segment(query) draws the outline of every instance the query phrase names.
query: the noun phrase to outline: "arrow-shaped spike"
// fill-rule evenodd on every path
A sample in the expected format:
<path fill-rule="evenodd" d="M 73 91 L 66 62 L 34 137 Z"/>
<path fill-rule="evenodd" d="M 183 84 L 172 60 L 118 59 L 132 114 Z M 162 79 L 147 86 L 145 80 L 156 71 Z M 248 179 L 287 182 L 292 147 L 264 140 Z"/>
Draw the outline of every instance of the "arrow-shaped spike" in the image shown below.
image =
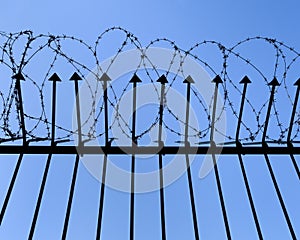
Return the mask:
<path fill-rule="evenodd" d="M 274 99 L 275 91 L 276 86 L 278 86 L 280 85 L 275 76 L 272 81 L 268 83 L 268 86 L 272 86 L 270 96 L 268 108 L 267 110 L 265 123 L 262 137 L 262 141 L 265 145 L 265 141 L 268 127 L 268 122 L 269 124 L 271 110 Z"/>
<path fill-rule="evenodd" d="M 294 86 L 297 86 L 296 94 L 295 95 L 295 99 L 293 105 L 292 114 L 291 116 L 289 128 L 287 136 L 287 142 L 288 146 L 292 146 L 291 142 L 291 138 L 294 122 L 295 117 L 296 113 L 296 111 L 298 103 L 300 90 L 300 77 L 294 84 Z M 294 154 L 290 154 L 291 159 L 294 166 L 294 167 L 299 179 L 300 179 L 300 173 L 299 168 L 296 161 L 294 156 L 292 155 Z"/>
<path fill-rule="evenodd" d="M 105 81 L 103 82 L 111 81 L 111 78 L 106 74 L 108 73 L 104 73 L 100 78 L 99 81 Z"/>
<path fill-rule="evenodd" d="M 13 78 L 11 79 L 21 80 L 25 80 L 25 79 L 21 72 L 19 72 L 11 77 Z"/>
<path fill-rule="evenodd" d="M 294 86 L 300 86 L 300 77 L 294 84 Z"/>
<path fill-rule="evenodd" d="M 165 75 L 163 75 L 160 77 L 158 77 L 160 78 L 156 81 L 162 84 L 168 83 L 168 81 Z"/>
<path fill-rule="evenodd" d="M 247 85 L 251 83 L 250 79 L 246 76 L 244 76 L 242 80 L 241 79 L 240 84 L 244 84 L 242 95 L 240 108 L 238 121 L 236 133 L 236 141 L 238 145 L 239 143 L 239 135 L 242 119 L 243 112 L 244 110 L 244 106 L 246 95 Z"/>
<path fill-rule="evenodd" d="M 61 81 L 60 77 L 55 73 L 49 78 L 49 81 Z"/>
<path fill-rule="evenodd" d="M 293 128 L 294 120 L 295 116 L 298 103 L 299 96 L 300 90 L 300 77 L 294 84 L 294 86 L 297 86 L 296 94 L 295 95 L 295 99 L 293 104 L 293 108 L 290 122 L 289 130 L 287 136 L 287 142 L 290 142 L 291 140 L 291 136 Z"/>
<path fill-rule="evenodd" d="M 79 73 L 75 72 L 74 72 L 72 76 L 71 76 L 69 80 L 72 81 L 79 81 L 83 79 L 77 74 Z"/>
<path fill-rule="evenodd" d="M 214 83 L 218 83 L 216 84 L 220 83 L 224 83 L 223 82 L 220 76 L 218 74 L 212 81 Z"/>
<path fill-rule="evenodd" d="M 190 75 L 182 82 L 185 83 L 192 83 L 190 84 L 195 83 L 192 77 Z"/>
<path fill-rule="evenodd" d="M 280 85 L 276 77 L 274 77 L 272 81 L 267 84 L 270 86 L 280 86 Z"/>
<path fill-rule="evenodd" d="M 244 76 L 243 79 L 238 83 L 243 84 L 247 84 L 251 83 L 250 78 L 249 80 L 248 76 Z"/>
<path fill-rule="evenodd" d="M 131 83 L 135 83 L 142 82 L 140 78 L 139 78 L 135 73 L 129 82 Z"/>

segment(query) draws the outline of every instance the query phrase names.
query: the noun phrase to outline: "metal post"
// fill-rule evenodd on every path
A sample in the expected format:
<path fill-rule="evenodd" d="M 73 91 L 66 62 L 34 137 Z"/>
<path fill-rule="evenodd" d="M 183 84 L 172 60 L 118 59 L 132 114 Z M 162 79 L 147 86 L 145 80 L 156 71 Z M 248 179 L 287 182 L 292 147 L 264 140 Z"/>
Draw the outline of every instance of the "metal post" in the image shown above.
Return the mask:
<path fill-rule="evenodd" d="M 76 155 L 73 171 L 72 178 L 69 195 L 66 214 L 65 218 L 63 231 L 62 236 L 62 240 L 66 239 L 68 228 L 71 210 L 76 181 L 78 172 L 78 167 L 80 158 L 78 152 Z M 82 140 L 81 122 L 80 107 L 80 102 L 78 85 L 78 81 L 81 81 L 82 79 L 76 72 L 71 76 L 70 81 L 74 81 L 75 90 L 76 108 L 77 119 L 78 135 L 78 148 L 80 149 L 83 147 Z"/>
<path fill-rule="evenodd" d="M 293 239 L 297 239 L 291 222 L 283 199 L 278 185 L 276 179 L 275 175 L 272 168 L 269 158 L 267 153 L 264 153 L 264 155 L 269 172 L 273 183 L 282 209 L 289 229 L 291 235 Z M 269 103 L 266 116 L 265 125 L 262 140 L 262 147 L 267 148 L 267 144 L 265 140 L 266 138 L 267 130 L 270 117 L 271 109 L 274 100 L 275 90 L 276 86 L 280 86 L 276 78 L 275 78 L 267 85 L 272 86 L 271 90 Z"/>
<path fill-rule="evenodd" d="M 134 177 L 135 171 L 135 154 L 132 154 L 131 169 L 131 186 L 130 205 L 130 240 L 134 240 L 134 210 L 135 190 L 135 175 Z M 135 74 L 134 75 L 130 81 L 130 83 L 133 83 L 133 100 L 132 115 L 133 113 L 132 122 L 132 146 L 133 148 L 137 146 L 136 131 L 136 112 L 137 92 L 137 84 L 138 82 L 142 82 L 139 77 Z"/>
<path fill-rule="evenodd" d="M 52 153 L 50 153 L 47 158 L 46 163 L 40 188 L 36 206 L 29 234 L 28 238 L 29 240 L 33 239 L 33 237 L 37 220 L 41 203 L 45 187 L 48 174 L 50 166 L 52 155 Z M 61 80 L 55 72 L 49 79 L 50 82 L 51 80 L 53 84 L 52 99 L 52 119 L 51 146 L 53 148 L 56 146 L 55 141 L 55 129 L 56 109 L 56 82 L 60 82 Z"/>
<path fill-rule="evenodd" d="M 247 193 L 248 198 L 250 205 L 252 213 L 256 228 L 259 239 L 261 240 L 264 238 L 263 237 L 260 226 L 255 208 L 254 202 L 252 196 L 248 180 L 241 153 L 238 153 L 238 156 L 241 169 Z M 250 80 L 246 75 L 240 82 L 240 84 L 243 84 L 243 89 L 239 114 L 238 122 L 237 126 L 236 135 L 236 147 L 241 149 L 243 147 L 242 146 L 239 140 L 240 126 L 241 126 L 242 118 L 243 113 L 247 87 L 248 84 L 252 82 Z"/>
<path fill-rule="evenodd" d="M 294 101 L 293 108 L 291 116 L 289 128 L 287 138 L 287 143 L 288 147 L 293 148 L 293 144 L 291 142 L 291 136 L 294 123 L 295 113 L 296 115 L 296 110 L 298 103 L 300 88 L 300 78 L 293 84 L 298 87 L 297 88 Z M 290 156 L 294 167 L 297 175 L 298 177 L 299 180 L 300 178 L 300 173 L 299 168 L 295 159 L 294 155 L 291 152 Z"/>
<path fill-rule="evenodd" d="M 161 151 L 159 154 L 159 162 L 160 182 L 160 197 L 161 217 L 161 226 L 162 230 L 161 234 L 162 240 L 166 240 L 166 235 L 165 216 L 165 211 L 164 206 L 165 208 L 164 197 L 164 192 L 163 173 L 163 159 Z M 162 134 L 163 113 L 164 108 L 165 88 L 165 84 L 169 82 L 167 80 L 164 74 L 156 81 L 160 83 L 161 83 L 160 103 L 159 112 L 159 126 L 158 141 L 159 147 L 163 147 Z"/>
<path fill-rule="evenodd" d="M 24 116 L 23 105 L 21 88 L 20 81 L 25 79 L 21 72 L 20 72 L 15 75 L 11 78 L 16 80 L 16 84 L 15 86 L 17 90 L 20 117 L 23 143 L 23 148 L 27 147 L 28 143 L 26 141 L 26 130 Z M 1 224 L 3 219 L 6 211 L 7 206 L 9 202 L 12 191 L 14 187 L 15 183 L 21 164 L 23 157 L 24 153 L 20 153 L 20 154 L 15 167 L 12 178 L 10 182 L 8 190 L 3 204 L 1 209 L 0 216 L 0 226 Z"/>
<path fill-rule="evenodd" d="M 214 171 L 216 180 L 219 197 L 219 198 L 221 205 L 226 232 L 228 240 L 230 240 L 231 236 L 229 224 L 227 215 L 226 210 L 224 199 L 222 191 L 221 183 L 219 175 L 217 161 L 216 163 L 215 151 L 214 132 L 215 128 L 216 108 L 217 103 L 218 87 L 219 83 L 224 83 L 218 74 L 213 80 L 212 82 L 215 83 L 214 100 L 213 105 L 212 120 L 211 129 L 210 140 L 212 151 L 212 155 L 214 167 Z"/>
<path fill-rule="evenodd" d="M 96 240 L 99 240 L 101 236 L 102 221 L 103 213 L 104 196 L 105 192 L 106 170 L 107 172 L 107 154 L 104 154 L 103 164 L 102 171 L 102 179 L 100 193 L 100 199 L 98 216 L 97 229 Z M 104 73 L 99 80 L 104 82 L 103 83 L 103 87 L 104 95 L 103 93 L 104 105 L 104 113 L 105 117 L 104 121 L 105 129 L 105 146 L 107 147 L 110 145 L 108 137 L 108 103 L 107 86 L 107 82 L 111 80 L 108 75 Z"/>
<path fill-rule="evenodd" d="M 198 240 L 200 239 L 199 234 L 197 218 L 195 202 L 193 188 L 191 171 L 190 167 L 189 154 L 185 154 L 187 171 L 188 180 L 190 197 L 190 204 L 191 202 L 193 220 L 194 232 L 195 239 Z M 188 140 L 189 117 L 190 107 L 190 92 L 191 84 L 195 82 L 194 81 L 191 76 L 189 76 L 182 82 L 187 84 L 187 93 L 186 100 L 187 98 L 186 107 L 186 112 L 185 131 L 185 138 L 184 143 L 185 141 L 185 147 L 188 148 L 190 147 L 190 144 Z"/>

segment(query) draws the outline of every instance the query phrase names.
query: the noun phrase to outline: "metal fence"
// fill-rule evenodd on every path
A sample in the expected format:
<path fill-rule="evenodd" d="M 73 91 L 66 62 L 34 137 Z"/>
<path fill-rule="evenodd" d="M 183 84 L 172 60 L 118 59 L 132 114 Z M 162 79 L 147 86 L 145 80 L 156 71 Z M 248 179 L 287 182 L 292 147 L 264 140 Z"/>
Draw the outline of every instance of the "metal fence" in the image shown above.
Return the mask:
<path fill-rule="evenodd" d="M 293 221 L 289 215 L 297 210 L 288 207 L 283 193 L 278 178 L 269 159 L 269 155 L 278 155 L 292 164 L 291 174 L 297 183 L 292 185 L 295 195 L 299 196 L 299 170 L 296 157 L 300 152 L 299 141 L 299 115 L 298 103 L 300 82 L 297 78 L 300 52 L 279 41 L 263 37 L 248 38 L 229 48 L 215 41 L 203 41 L 186 50 L 167 39 L 157 39 L 144 46 L 132 33 L 120 28 L 110 28 L 97 38 L 94 47 L 73 36 L 35 35 L 29 31 L 12 34 L 1 33 L 1 108 L 0 154 L 4 162 L 7 155 L 18 155 L 1 207 L 0 222 L 3 230 L 7 209 L 15 207 L 9 204 L 22 167 L 25 155 L 47 155 L 40 182 L 37 196 L 33 196 L 35 205 L 27 238 L 33 240 L 51 168 L 52 157 L 58 155 L 71 155 L 75 156 L 61 236 L 62 240 L 67 238 L 69 225 L 80 165 L 84 165 L 99 181 L 100 185 L 95 234 L 95 239 L 101 239 L 106 188 L 116 186 L 106 180 L 118 177 L 108 170 L 109 156 L 130 156 L 130 174 L 126 190 L 130 194 L 129 207 L 129 234 L 121 239 L 135 239 L 136 214 L 135 201 L 137 194 L 143 192 L 138 186 L 136 165 L 140 156 L 155 156 L 154 164 L 158 164 L 157 168 L 159 204 L 155 207 L 160 210 L 160 239 L 168 239 L 166 207 L 169 203 L 165 196 L 165 188 L 180 177 L 183 173 L 169 181 L 167 175 L 175 173 L 166 172 L 164 158 L 171 156 L 181 156 L 185 164 L 183 168 L 187 183 L 194 239 L 202 239 L 201 214 L 197 209 L 200 199 L 196 197 L 195 179 L 192 175 L 192 162 L 195 156 L 204 156 L 201 177 L 213 174 L 224 225 L 224 232 L 227 239 L 234 239 L 223 185 L 222 169 L 217 162 L 220 156 L 237 157 L 240 171 L 257 237 L 261 240 L 265 237 L 244 158 L 249 155 L 263 156 L 267 169 L 265 173 L 272 181 L 273 188 L 291 238 L 299 238 L 299 217 Z M 89 155 L 104 157 L 98 169 L 91 169 L 88 163 L 80 160 Z M 109 34 L 117 34 L 115 38 Z"/>

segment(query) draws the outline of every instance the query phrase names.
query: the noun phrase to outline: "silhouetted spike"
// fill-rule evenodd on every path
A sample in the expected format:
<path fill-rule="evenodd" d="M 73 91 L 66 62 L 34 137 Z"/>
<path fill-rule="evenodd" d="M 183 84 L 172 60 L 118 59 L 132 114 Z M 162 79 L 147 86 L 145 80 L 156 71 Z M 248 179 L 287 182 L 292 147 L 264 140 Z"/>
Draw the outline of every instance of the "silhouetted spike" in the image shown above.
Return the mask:
<path fill-rule="evenodd" d="M 300 77 L 294 84 L 294 86 L 300 86 Z"/>
<path fill-rule="evenodd" d="M 108 73 L 104 73 L 100 78 L 99 80 L 102 81 L 111 81 L 111 78 L 106 74 Z"/>
<path fill-rule="evenodd" d="M 195 83 L 192 77 L 190 75 L 182 82 L 185 83 L 192 83 L 190 84 Z"/>
<path fill-rule="evenodd" d="M 135 73 L 129 82 L 132 83 L 137 82 L 135 83 L 142 82 L 140 78 L 139 78 Z"/>
<path fill-rule="evenodd" d="M 72 76 L 70 78 L 71 81 L 79 81 L 83 79 L 78 75 L 78 73 L 77 72 L 74 72 Z"/>
<path fill-rule="evenodd" d="M 270 86 L 279 86 L 280 85 L 276 77 L 274 77 L 274 79 L 270 82 L 267 84 Z"/>
<path fill-rule="evenodd" d="M 248 76 L 244 76 L 243 79 L 238 83 L 243 84 L 247 84 L 251 83 L 250 78 L 249 80 Z"/>
<path fill-rule="evenodd" d="M 212 81 L 214 83 L 218 83 L 216 84 L 220 83 L 224 83 L 223 82 L 220 76 L 218 74 Z"/>
<path fill-rule="evenodd" d="M 21 72 L 18 73 L 12 76 L 12 79 L 21 80 L 25 80 L 25 79 Z"/>
<path fill-rule="evenodd" d="M 49 81 L 61 81 L 60 77 L 55 73 L 49 78 Z"/>
<path fill-rule="evenodd" d="M 156 81 L 162 84 L 168 83 L 167 79 L 165 75 L 160 76 L 162 77 L 158 77 L 160 78 Z"/>

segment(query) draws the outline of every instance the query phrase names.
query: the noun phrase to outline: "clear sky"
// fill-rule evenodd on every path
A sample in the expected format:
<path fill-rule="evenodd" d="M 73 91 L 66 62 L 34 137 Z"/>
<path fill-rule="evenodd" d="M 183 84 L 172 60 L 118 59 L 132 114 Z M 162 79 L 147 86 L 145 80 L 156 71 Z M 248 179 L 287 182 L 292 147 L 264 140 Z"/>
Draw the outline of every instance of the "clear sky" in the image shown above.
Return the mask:
<path fill-rule="evenodd" d="M 276 1 L 240 1 L 234 0 L 224 1 L 166 0 L 140 1 L 136 0 L 122 1 L 118 0 L 104 1 L 100 0 L 72 1 L 53 0 L 38 1 L 34 0 L 20 1 L 13 0 L 1 2 L 0 31 L 9 32 L 17 32 L 23 30 L 31 30 L 36 34 L 45 33 L 74 35 L 92 44 L 98 35 L 108 28 L 115 26 L 120 26 L 135 34 L 144 46 L 154 39 L 164 37 L 175 41 L 177 45 L 184 49 L 204 40 L 215 40 L 230 46 L 248 37 L 264 36 L 280 40 L 300 50 L 300 31 L 298 30 L 300 2 L 296 0 Z M 40 182 L 46 156 L 26 156 L 3 224 L 0 228 L 0 240 L 11 240 L 26 239 L 31 221 L 37 192 Z M 35 239 L 47 240 L 60 239 L 73 165 L 74 156 L 54 156 L 36 231 Z M 262 156 L 245 157 L 246 165 L 252 185 L 255 201 L 266 239 L 289 239 L 289 234 Z M 219 168 L 224 167 L 222 172 L 225 196 L 234 239 L 255 239 L 256 235 L 238 163 L 236 158 L 222 157 Z M 68 240 L 94 239 L 96 225 L 99 184 L 80 164 L 73 209 L 71 216 Z M 204 179 L 198 178 L 201 161 L 194 161 L 192 170 L 196 200 L 200 202 L 197 208 L 202 239 L 225 239 L 225 233 L 213 175 L 211 174 Z M 193 239 L 186 174 L 166 189 L 166 207 L 168 240 Z M 128 239 L 129 195 L 108 188 L 104 213 L 103 239 L 114 240 Z M 137 195 L 136 200 L 136 239 L 147 240 L 159 239 L 160 230 L 159 225 L 158 192 Z M 300 238 L 299 204 L 300 200 L 299 179 L 292 173 L 293 169 L 288 157 L 283 158 L 273 157 L 274 168 L 290 210 L 296 233 Z M 0 203 L 2 203 L 17 156 L 0 156 Z M 118 159 L 113 159 L 114 163 L 126 169 L 130 167 L 130 157 L 127 164 Z M 142 170 L 153 167 L 142 163 L 138 167 Z M 263 62 L 266 55 L 257 53 L 257 58 Z M 252 96 L 258 93 L 253 89 Z M 233 194 L 240 191 L 244 194 Z M 233 164 L 225 166 L 229 161 Z M 261 90 L 258 95 L 264 94 Z"/>

